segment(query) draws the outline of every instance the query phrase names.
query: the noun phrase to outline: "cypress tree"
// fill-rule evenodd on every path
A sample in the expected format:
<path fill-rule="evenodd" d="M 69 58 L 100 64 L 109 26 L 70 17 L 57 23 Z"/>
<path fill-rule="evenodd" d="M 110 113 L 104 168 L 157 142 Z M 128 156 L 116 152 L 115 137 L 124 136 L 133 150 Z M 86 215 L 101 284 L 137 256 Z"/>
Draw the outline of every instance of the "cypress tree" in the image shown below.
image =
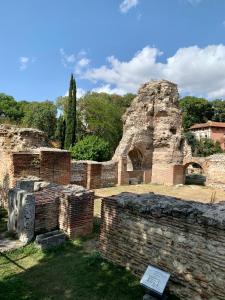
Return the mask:
<path fill-rule="evenodd" d="M 75 145 L 76 139 L 76 82 L 74 78 L 73 79 L 73 74 L 71 75 L 69 91 L 68 104 L 67 112 L 66 117 L 66 123 L 65 142 L 65 149 L 69 149 L 70 147 Z"/>
<path fill-rule="evenodd" d="M 56 136 L 55 134 L 56 139 L 60 142 L 60 148 L 63 149 L 64 149 L 65 135 L 66 125 L 65 118 L 63 116 L 59 116 L 58 121 L 57 119 L 57 123 Z"/>

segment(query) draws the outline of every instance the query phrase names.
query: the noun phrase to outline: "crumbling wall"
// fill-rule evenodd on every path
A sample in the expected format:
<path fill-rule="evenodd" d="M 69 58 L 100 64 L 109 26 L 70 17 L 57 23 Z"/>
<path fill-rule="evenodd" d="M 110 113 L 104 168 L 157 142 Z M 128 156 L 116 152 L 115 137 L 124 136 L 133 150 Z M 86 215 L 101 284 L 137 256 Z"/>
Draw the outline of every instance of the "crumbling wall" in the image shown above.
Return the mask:
<path fill-rule="evenodd" d="M 206 176 L 206 185 L 211 186 L 217 188 L 221 188 L 225 189 L 225 154 L 216 154 L 206 158 L 206 165 L 205 169 L 206 171 L 204 175 Z"/>
<path fill-rule="evenodd" d="M 127 110 L 123 117 L 124 122 L 123 131 L 123 136 L 113 158 L 113 160 L 118 162 L 121 158 L 127 157 L 129 170 L 151 170 L 152 174 L 151 179 L 153 183 L 161 183 L 162 177 L 157 176 L 159 172 L 164 174 L 164 181 L 168 180 L 169 182 L 173 181 L 170 177 L 174 172 L 170 171 L 173 165 L 182 164 L 183 156 L 183 146 L 184 144 L 181 132 L 182 130 L 182 115 L 179 107 L 177 85 L 168 81 L 162 80 L 160 81 L 154 81 L 147 83 L 141 87 L 136 98 L 133 101 L 131 105 Z"/>
<path fill-rule="evenodd" d="M 17 128 L 16 126 L 0 125 L 0 179 L 1 197 L 0 201 L 3 206 L 7 207 L 7 195 L 9 188 L 13 187 L 18 179 L 22 177 L 35 176 L 47 181 L 62 184 L 70 184 L 71 172 L 70 153 L 62 150 L 48 147 L 48 142 L 46 134 L 39 130 L 30 128 Z"/>
<path fill-rule="evenodd" d="M 212 299 L 223 300 L 225 293 L 225 253 L 224 249 L 225 241 L 225 207 L 224 203 L 213 205 L 203 204 L 159 195 L 149 194 L 137 195 L 129 193 L 122 193 L 122 194 L 104 199 L 102 205 L 102 221 L 100 241 L 100 253 L 107 259 L 117 264 L 127 267 L 135 274 L 141 277 L 149 264 L 157 267 L 171 273 L 171 278 L 169 282 L 169 287 L 170 291 L 181 299 L 190 299 L 207 300 Z"/>

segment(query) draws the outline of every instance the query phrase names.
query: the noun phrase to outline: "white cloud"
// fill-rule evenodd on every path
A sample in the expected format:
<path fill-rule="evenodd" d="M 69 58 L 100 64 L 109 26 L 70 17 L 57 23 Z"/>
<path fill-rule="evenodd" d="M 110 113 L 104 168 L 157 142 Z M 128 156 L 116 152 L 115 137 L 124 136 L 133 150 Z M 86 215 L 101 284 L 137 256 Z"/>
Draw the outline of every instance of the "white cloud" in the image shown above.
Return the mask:
<path fill-rule="evenodd" d="M 81 78 L 90 80 L 98 86 L 95 90 L 123 94 L 129 92 L 136 92 L 140 85 L 152 79 L 166 79 L 177 83 L 179 88 L 182 93 L 190 94 L 198 96 L 206 96 L 210 98 L 225 97 L 225 45 L 212 45 L 202 48 L 195 46 L 178 49 L 176 53 L 172 56 L 167 58 L 166 62 L 163 63 L 158 60 L 162 53 L 159 49 L 153 47 L 147 46 L 137 53 L 129 61 L 121 61 L 113 56 L 107 58 L 107 63 L 97 68 L 90 68 L 85 72 L 81 74 Z"/>
<path fill-rule="evenodd" d="M 86 58 L 87 54 L 84 50 L 82 50 L 77 54 L 67 54 L 63 48 L 62 48 L 58 51 L 60 51 L 61 59 L 61 61 L 65 68 L 66 67 L 73 68 L 76 74 L 80 74 L 90 63 L 90 61 L 87 57 Z"/>
<path fill-rule="evenodd" d="M 21 56 L 19 59 L 20 67 L 19 67 L 21 71 L 26 69 L 30 60 L 30 58 L 29 57 Z"/>
<path fill-rule="evenodd" d="M 77 88 L 77 99 L 81 98 L 82 97 L 86 94 L 86 91 L 85 90 L 81 88 Z M 69 95 L 69 91 L 67 91 L 64 96 L 64 97 Z"/>
<path fill-rule="evenodd" d="M 36 58 L 35 57 L 31 58 L 26 56 L 22 56 L 20 57 L 19 58 L 19 69 L 22 71 L 26 69 L 27 69 L 28 65 L 35 62 L 36 60 Z"/>
<path fill-rule="evenodd" d="M 96 88 L 92 89 L 93 92 L 103 93 L 112 94 L 124 94 L 124 90 L 116 88 L 112 88 L 110 84 L 104 84 L 106 85 L 102 85 Z"/>
<path fill-rule="evenodd" d="M 66 53 L 62 47 L 60 50 L 61 59 L 62 63 L 66 68 L 69 64 L 73 63 L 71 64 L 75 63 L 76 59 L 75 55 L 73 54 L 69 54 L 71 55 L 66 54 Z"/>
<path fill-rule="evenodd" d="M 120 8 L 120 12 L 122 13 L 126 13 L 132 8 L 138 5 L 139 1 L 140 0 L 125 0 L 123 1 L 122 1 L 119 8 Z"/>

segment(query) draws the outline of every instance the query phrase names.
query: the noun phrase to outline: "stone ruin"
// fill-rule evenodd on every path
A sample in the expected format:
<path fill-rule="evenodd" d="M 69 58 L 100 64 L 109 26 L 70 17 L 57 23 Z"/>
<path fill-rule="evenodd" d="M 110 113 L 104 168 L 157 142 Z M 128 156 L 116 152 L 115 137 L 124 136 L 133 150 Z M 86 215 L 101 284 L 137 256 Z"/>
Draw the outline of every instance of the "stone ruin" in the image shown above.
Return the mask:
<path fill-rule="evenodd" d="M 1 193 L 0 204 L 8 209 L 8 229 L 14 231 L 18 234 L 20 240 L 24 242 L 29 242 L 38 234 L 60 229 L 70 237 L 75 237 L 79 235 L 85 235 L 92 232 L 93 210 L 93 193 L 80 186 L 74 185 L 70 185 L 71 181 L 71 157 L 69 152 L 62 150 L 49 147 L 47 136 L 41 131 L 29 128 L 18 128 L 14 126 L 0 125 L 0 175 Z"/>
<path fill-rule="evenodd" d="M 170 82 L 165 80 L 154 81 L 144 84 L 138 92 L 137 96 L 125 113 L 123 117 L 123 136 L 119 144 L 111 161 L 102 163 L 89 161 L 72 161 L 71 181 L 76 184 L 80 184 L 85 187 L 90 189 L 112 186 L 117 184 L 122 185 L 142 183 L 152 183 L 170 185 L 185 184 L 185 172 L 188 166 L 194 163 L 198 165 L 203 170 L 206 177 L 206 185 L 222 188 L 225 186 L 225 168 L 220 168 L 219 165 L 225 165 L 225 154 L 216 155 L 206 158 L 200 158 L 192 157 L 191 149 L 184 140 L 182 133 L 182 113 L 179 107 L 178 101 L 179 97 L 176 84 Z"/>
<path fill-rule="evenodd" d="M 127 110 L 123 117 L 123 137 L 114 155 L 113 160 L 119 161 L 120 157 L 127 157 L 129 161 L 128 164 L 128 170 L 152 169 L 154 164 L 177 164 L 182 163 L 183 155 L 182 148 L 183 144 L 182 135 L 182 120 L 178 102 L 179 97 L 176 85 L 168 81 L 153 81 L 142 86 L 139 91 L 137 96 L 133 101 L 131 105 Z"/>
<path fill-rule="evenodd" d="M 178 101 L 179 97 L 176 85 L 168 81 L 163 80 L 161 81 L 153 81 L 146 84 L 141 87 L 136 98 L 133 101 L 131 105 L 127 110 L 123 117 L 124 124 L 123 129 L 123 137 L 114 155 L 113 160 L 118 161 L 124 159 L 125 166 L 122 166 L 124 172 L 122 181 L 127 181 L 126 174 L 128 177 L 135 176 L 147 176 L 144 182 L 165 183 L 176 184 L 179 178 L 175 178 L 174 170 L 175 166 L 182 164 L 183 158 L 183 150 L 184 142 L 182 136 L 182 115 L 180 110 Z"/>
<path fill-rule="evenodd" d="M 47 136 L 40 130 L 28 128 L 18 128 L 15 126 L 0 125 L 0 183 L 2 191 L 2 201 L 4 206 L 7 206 L 7 196 L 8 189 L 16 185 L 16 181 L 22 177 L 33 176 L 43 179 L 42 180 L 65 185 L 70 183 L 71 179 L 71 160 L 69 152 L 49 147 Z"/>

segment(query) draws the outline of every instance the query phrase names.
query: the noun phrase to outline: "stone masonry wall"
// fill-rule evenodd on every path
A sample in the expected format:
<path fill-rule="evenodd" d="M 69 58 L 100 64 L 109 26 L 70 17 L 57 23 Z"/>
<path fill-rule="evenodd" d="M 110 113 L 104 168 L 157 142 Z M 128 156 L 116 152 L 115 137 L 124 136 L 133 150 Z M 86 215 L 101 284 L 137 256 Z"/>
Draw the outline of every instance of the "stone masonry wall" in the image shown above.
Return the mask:
<path fill-rule="evenodd" d="M 150 194 L 137 195 L 129 193 L 122 193 L 122 194 L 104 199 L 102 205 L 102 221 L 100 241 L 100 253 L 107 259 L 117 264 L 127 267 L 135 274 L 141 277 L 149 264 L 158 267 L 172 274 L 169 283 L 169 290 L 183 300 L 189 299 L 202 300 L 224 300 L 225 291 L 225 204 L 209 205 L 158 195 Z"/>

